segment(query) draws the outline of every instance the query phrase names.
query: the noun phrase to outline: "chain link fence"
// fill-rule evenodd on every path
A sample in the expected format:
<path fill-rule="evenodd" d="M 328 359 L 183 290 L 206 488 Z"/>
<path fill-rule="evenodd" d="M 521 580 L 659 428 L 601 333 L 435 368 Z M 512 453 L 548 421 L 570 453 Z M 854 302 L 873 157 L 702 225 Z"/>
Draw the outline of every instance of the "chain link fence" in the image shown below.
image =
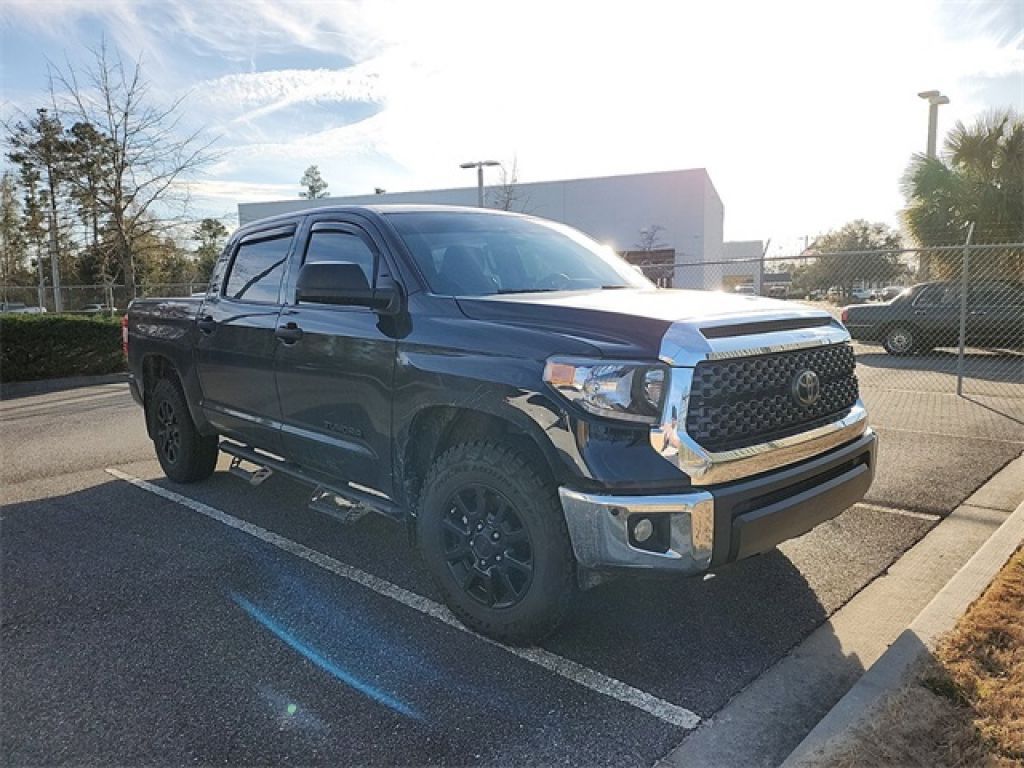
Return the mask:
<path fill-rule="evenodd" d="M 854 338 L 861 388 L 990 396 L 1008 400 L 1014 410 L 1024 417 L 1024 244 L 1002 244 L 820 254 L 807 252 L 796 256 L 675 263 L 673 286 L 779 298 L 823 308 L 845 323 Z"/>
<path fill-rule="evenodd" d="M 60 287 L 61 311 L 67 313 L 123 312 L 130 302 L 129 293 L 124 285 L 69 285 Z M 54 290 L 49 285 L 41 289 L 37 286 L 3 286 L 1 299 L 4 311 L 37 311 L 40 306 L 48 312 L 56 311 Z M 205 293 L 207 286 L 205 282 L 142 285 L 137 287 L 135 297 L 160 296 L 187 296 L 197 293 Z"/>
<path fill-rule="evenodd" d="M 1024 412 L 1024 243 L 829 253 L 805 252 L 794 256 L 708 261 L 671 261 L 673 255 L 637 266 L 659 285 L 766 296 L 821 307 L 843 321 L 854 336 L 862 388 L 911 391 L 952 392 L 1013 400 L 1016 408 Z M 63 311 L 72 313 L 123 312 L 130 300 L 126 288 L 119 285 L 73 285 L 60 288 Z M 53 289 L 33 286 L 3 286 L 4 311 L 23 311 L 41 306 L 54 312 Z M 140 285 L 136 296 L 186 296 L 205 291 L 205 282 Z"/>

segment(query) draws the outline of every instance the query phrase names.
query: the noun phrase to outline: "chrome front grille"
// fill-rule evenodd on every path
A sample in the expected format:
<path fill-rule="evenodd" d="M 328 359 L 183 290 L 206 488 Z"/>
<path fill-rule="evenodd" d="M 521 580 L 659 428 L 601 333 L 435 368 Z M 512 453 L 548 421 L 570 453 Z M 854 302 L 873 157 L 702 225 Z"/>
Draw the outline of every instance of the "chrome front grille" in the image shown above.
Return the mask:
<path fill-rule="evenodd" d="M 849 343 L 746 357 L 700 361 L 694 370 L 686 418 L 686 430 L 690 437 L 707 450 L 716 452 L 734 450 L 806 431 L 842 418 L 855 404 L 859 395 L 853 351 Z M 814 404 L 801 404 L 794 390 L 797 376 L 806 371 L 813 371 L 818 380 L 818 396 Z"/>

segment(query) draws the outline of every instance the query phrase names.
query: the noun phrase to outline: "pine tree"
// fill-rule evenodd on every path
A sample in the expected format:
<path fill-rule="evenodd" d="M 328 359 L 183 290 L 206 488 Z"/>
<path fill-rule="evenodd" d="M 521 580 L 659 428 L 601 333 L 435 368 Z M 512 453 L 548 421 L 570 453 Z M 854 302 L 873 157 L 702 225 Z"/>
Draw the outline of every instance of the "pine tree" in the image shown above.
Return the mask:
<path fill-rule="evenodd" d="M 299 194 L 300 198 L 311 199 L 318 199 L 326 197 L 328 193 L 328 184 L 322 177 L 317 165 L 311 165 L 305 171 L 300 179 L 300 183 L 304 189 Z"/>

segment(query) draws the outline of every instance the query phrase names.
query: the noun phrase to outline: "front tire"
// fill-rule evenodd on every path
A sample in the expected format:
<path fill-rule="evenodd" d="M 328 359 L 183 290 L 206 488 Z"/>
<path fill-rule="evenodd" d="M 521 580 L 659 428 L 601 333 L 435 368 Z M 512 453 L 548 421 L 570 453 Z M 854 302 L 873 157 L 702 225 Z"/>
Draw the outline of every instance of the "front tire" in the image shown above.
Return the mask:
<path fill-rule="evenodd" d="M 914 353 L 917 345 L 917 341 L 914 330 L 908 326 L 899 325 L 894 326 L 887 330 L 883 342 L 883 346 L 887 353 L 896 356 L 906 356 Z"/>
<path fill-rule="evenodd" d="M 147 413 L 151 426 L 150 430 L 158 460 L 166 476 L 173 481 L 181 483 L 192 483 L 207 479 L 214 471 L 218 456 L 218 439 L 216 435 L 208 436 L 201 435 L 192 419 L 183 394 L 177 382 L 165 378 L 157 382 L 148 405 Z"/>
<path fill-rule="evenodd" d="M 564 617 L 575 590 L 574 559 L 556 486 L 537 471 L 524 454 L 510 447 L 484 442 L 474 442 L 454 446 L 436 460 L 423 484 L 417 522 L 421 554 L 449 609 L 467 626 L 500 641 L 517 644 L 535 642 L 551 633 Z"/>

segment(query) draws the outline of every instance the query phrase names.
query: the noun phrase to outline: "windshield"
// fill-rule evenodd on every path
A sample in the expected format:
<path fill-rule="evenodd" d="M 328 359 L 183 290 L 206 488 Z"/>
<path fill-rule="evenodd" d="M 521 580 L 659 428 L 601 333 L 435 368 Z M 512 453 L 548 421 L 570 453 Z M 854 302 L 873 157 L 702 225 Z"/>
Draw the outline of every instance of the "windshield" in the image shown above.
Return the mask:
<path fill-rule="evenodd" d="M 612 251 L 569 227 L 537 219 L 481 213 L 459 212 L 397 212 L 386 215 L 406 244 L 433 293 L 445 295 L 471 296 L 542 291 L 609 289 L 620 288 L 650 288 L 654 285 Z"/>

